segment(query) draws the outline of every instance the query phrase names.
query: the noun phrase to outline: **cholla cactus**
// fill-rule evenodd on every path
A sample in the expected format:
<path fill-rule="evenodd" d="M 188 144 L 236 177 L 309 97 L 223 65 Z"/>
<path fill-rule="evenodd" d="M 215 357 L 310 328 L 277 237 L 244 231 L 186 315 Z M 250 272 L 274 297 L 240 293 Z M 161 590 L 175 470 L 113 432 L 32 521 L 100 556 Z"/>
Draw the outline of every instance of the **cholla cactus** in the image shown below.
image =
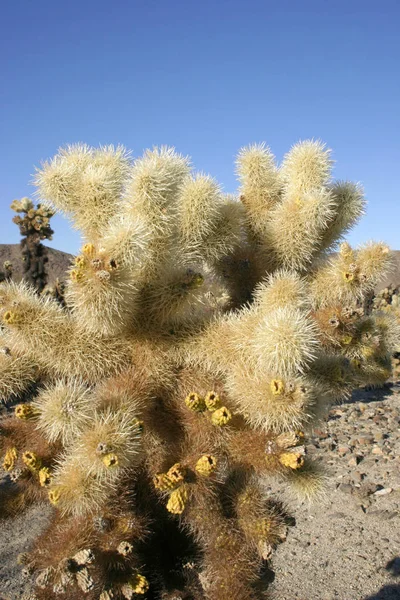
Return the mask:
<path fill-rule="evenodd" d="M 21 509 L 30 499 L 45 498 L 55 507 L 54 520 L 28 556 L 37 573 L 37 598 L 102 598 L 189 598 L 211 600 L 249 600 L 261 597 L 261 566 L 287 532 L 283 508 L 267 495 L 265 481 L 277 476 L 306 498 L 320 491 L 325 477 L 307 456 L 307 436 L 332 402 L 346 397 L 359 385 L 380 383 L 389 373 L 391 352 L 400 340 L 400 326 L 386 313 L 366 314 L 359 306 L 391 267 L 391 255 L 385 243 L 369 243 L 356 251 L 341 239 L 363 213 L 365 203 L 360 185 L 331 181 L 331 155 L 320 142 L 308 141 L 294 145 L 279 168 L 265 144 L 241 149 L 237 165 L 240 182 L 240 197 L 224 194 L 215 179 L 192 171 L 189 160 L 169 148 L 155 148 L 133 162 L 124 148 L 68 146 L 36 173 L 39 194 L 49 208 L 64 213 L 82 233 L 85 242 L 69 273 L 64 308 L 51 297 L 38 297 L 27 284 L 3 283 L 0 289 L 0 313 L 6 350 L 0 373 L 1 384 L 8 394 L 21 392 L 21 382 L 32 379 L 31 364 L 41 376 L 36 394 L 2 422 L 3 465 L 15 483 L 13 497 L 3 499 L 8 512 Z"/>
<path fill-rule="evenodd" d="M 46 247 L 41 244 L 41 240 L 46 239 L 52 240 L 53 231 L 50 226 L 50 218 L 54 215 L 54 211 L 39 204 L 35 207 L 32 201 L 29 198 L 25 197 L 20 200 L 14 200 L 11 204 L 11 209 L 18 213 L 22 213 L 23 216 L 18 215 L 13 218 L 13 222 L 19 226 L 20 232 L 23 237 L 21 241 L 21 248 L 23 263 L 24 278 L 28 283 L 32 285 L 40 292 L 44 289 L 47 281 L 47 277 L 45 265 L 48 260 L 46 253 Z"/>
<path fill-rule="evenodd" d="M 12 277 L 13 271 L 13 266 L 11 262 L 10 261 L 6 261 L 3 263 L 3 267 L 4 271 L 0 271 L 0 282 L 5 281 L 10 281 Z"/>
<path fill-rule="evenodd" d="M 389 286 L 383 289 L 371 299 L 371 307 L 374 312 L 377 313 L 383 312 L 395 318 L 400 323 L 400 286 L 395 286 L 391 284 Z M 400 378 L 400 344 L 394 350 L 392 357 L 392 374 L 394 379 L 397 380 Z"/>

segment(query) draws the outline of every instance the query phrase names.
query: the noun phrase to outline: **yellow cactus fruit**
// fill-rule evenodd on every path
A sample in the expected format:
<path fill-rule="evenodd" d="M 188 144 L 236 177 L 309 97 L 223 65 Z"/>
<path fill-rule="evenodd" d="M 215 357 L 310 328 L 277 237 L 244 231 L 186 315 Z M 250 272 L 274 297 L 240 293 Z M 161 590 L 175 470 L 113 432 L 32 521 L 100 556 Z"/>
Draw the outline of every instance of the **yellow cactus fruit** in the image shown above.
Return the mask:
<path fill-rule="evenodd" d="M 25 465 L 32 470 L 37 471 L 41 468 L 41 461 L 39 457 L 33 452 L 29 451 L 27 451 L 22 454 L 22 459 Z"/>
<path fill-rule="evenodd" d="M 175 484 L 173 485 L 177 485 L 183 482 L 186 470 L 180 463 L 176 463 L 168 470 L 167 474 L 168 478 Z"/>
<path fill-rule="evenodd" d="M 72 280 L 77 282 L 78 283 L 82 281 L 84 277 L 84 274 L 82 270 L 78 269 L 73 269 L 71 272 L 71 278 Z"/>
<path fill-rule="evenodd" d="M 32 418 L 37 415 L 37 412 L 33 406 L 29 404 L 20 404 L 15 407 L 15 416 L 20 419 L 26 420 Z"/>
<path fill-rule="evenodd" d="M 3 318 L 3 322 L 7 325 L 11 325 L 20 323 L 22 319 L 20 314 L 16 312 L 12 311 L 9 310 L 4 313 Z"/>
<path fill-rule="evenodd" d="M 159 473 L 161 474 L 156 474 L 153 479 L 153 483 L 156 489 L 160 490 L 161 491 L 166 491 L 174 488 L 175 484 L 169 477 L 166 473 Z"/>
<path fill-rule="evenodd" d="M 282 380 L 277 379 L 273 379 L 272 381 L 271 379 L 270 385 L 271 391 L 273 395 L 280 395 L 284 393 L 284 384 Z"/>
<path fill-rule="evenodd" d="M 360 370 L 362 366 L 362 364 L 360 360 L 358 359 L 352 359 L 351 362 L 351 366 L 356 370 Z"/>
<path fill-rule="evenodd" d="M 175 514 L 182 514 L 185 508 L 186 503 L 188 498 L 188 493 L 186 487 L 182 486 L 181 487 L 173 491 L 170 496 L 167 503 L 167 509 L 170 513 Z"/>
<path fill-rule="evenodd" d="M 3 462 L 3 467 L 6 471 L 10 472 L 14 469 L 18 454 L 16 449 L 17 448 L 13 447 L 8 449 L 5 455 Z"/>
<path fill-rule="evenodd" d="M 297 469 L 304 465 L 304 452 L 287 452 L 283 453 L 279 456 L 279 460 L 282 465 L 291 469 Z"/>
<path fill-rule="evenodd" d="M 105 455 L 102 460 L 104 464 L 107 468 L 117 467 L 119 463 L 117 454 L 112 453 L 108 453 L 110 454 Z"/>
<path fill-rule="evenodd" d="M 221 401 L 219 396 L 216 392 L 212 391 L 209 391 L 206 396 L 205 398 L 205 402 L 206 408 L 210 411 L 214 411 L 221 407 Z"/>
<path fill-rule="evenodd" d="M 52 477 L 51 476 L 50 470 L 46 467 L 42 467 L 39 471 L 39 482 L 42 487 L 46 487 L 50 485 Z"/>
<path fill-rule="evenodd" d="M 85 244 L 84 244 L 81 250 L 83 254 L 89 257 L 92 257 L 95 253 L 95 246 L 91 243 L 87 243 Z"/>
<path fill-rule="evenodd" d="M 227 424 L 232 418 L 232 414 L 229 409 L 225 407 L 221 407 L 212 413 L 211 419 L 213 424 L 218 426 L 222 426 Z"/>
<path fill-rule="evenodd" d="M 81 255 L 78 255 L 75 259 L 74 261 L 78 268 L 79 267 L 83 267 L 85 264 L 85 257 Z"/>
<path fill-rule="evenodd" d="M 54 488 L 50 490 L 49 490 L 48 494 L 49 500 L 53 505 L 57 505 L 59 501 L 61 496 L 61 492 L 60 488 Z"/>
<path fill-rule="evenodd" d="M 132 594 L 145 594 L 149 589 L 149 585 L 148 581 L 145 576 L 140 574 L 136 574 L 125 584 L 122 585 L 121 590 L 124 597 L 128 599 L 132 599 Z"/>
<path fill-rule="evenodd" d="M 203 476 L 209 476 L 213 472 L 214 472 L 217 466 L 217 460 L 214 456 L 210 455 L 203 455 L 197 462 L 195 468 L 198 473 Z"/>
<path fill-rule="evenodd" d="M 185 403 L 188 408 L 196 412 L 201 412 L 205 410 L 206 406 L 204 401 L 197 393 L 193 392 L 190 392 L 185 399 Z"/>
<path fill-rule="evenodd" d="M 353 341 L 353 337 L 351 335 L 347 334 L 348 335 L 344 335 L 341 339 L 341 343 L 345 345 L 348 345 Z"/>
<path fill-rule="evenodd" d="M 343 272 L 343 278 L 345 281 L 350 283 L 350 282 L 354 280 L 354 273 L 350 272 L 351 271 L 345 271 L 347 272 Z"/>

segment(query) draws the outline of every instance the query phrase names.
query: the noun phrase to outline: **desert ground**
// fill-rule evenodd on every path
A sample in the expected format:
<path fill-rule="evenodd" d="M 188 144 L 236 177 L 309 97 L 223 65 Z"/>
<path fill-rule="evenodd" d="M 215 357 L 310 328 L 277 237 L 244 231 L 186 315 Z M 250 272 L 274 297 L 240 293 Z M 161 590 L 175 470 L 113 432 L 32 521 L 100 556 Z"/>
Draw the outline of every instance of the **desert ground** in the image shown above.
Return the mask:
<path fill-rule="evenodd" d="M 327 483 L 325 494 L 318 502 L 301 502 L 289 495 L 285 488 L 275 483 L 271 484 L 271 494 L 283 501 L 291 518 L 287 538 L 276 550 L 268 564 L 271 600 L 400 600 L 400 382 L 391 382 L 381 389 L 356 391 L 348 401 L 332 408 L 327 421 L 313 432 L 308 444 L 308 453 L 326 467 Z M 0 600 L 28 600 L 32 582 L 16 561 L 18 554 L 28 550 L 31 543 L 46 526 L 53 509 L 48 505 L 36 505 L 15 518 L 0 522 Z M 63 275 L 72 257 L 56 250 L 49 250 L 50 282 Z M 0 245 L 0 266 L 4 260 L 11 260 L 15 266 L 16 280 L 23 272 L 18 262 L 18 245 Z M 390 282 L 400 283 L 400 251 L 396 255 L 397 269 L 381 287 Z M 0 478 L 0 486 L 11 485 L 8 475 L 3 472 Z"/>

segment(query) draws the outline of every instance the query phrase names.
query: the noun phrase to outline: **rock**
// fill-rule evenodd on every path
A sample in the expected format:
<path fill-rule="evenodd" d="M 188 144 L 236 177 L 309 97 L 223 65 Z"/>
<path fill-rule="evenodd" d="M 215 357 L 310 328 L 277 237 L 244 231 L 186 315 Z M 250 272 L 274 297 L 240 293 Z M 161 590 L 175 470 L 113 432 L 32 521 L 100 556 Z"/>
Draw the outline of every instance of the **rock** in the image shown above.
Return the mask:
<path fill-rule="evenodd" d="M 353 467 L 357 466 L 361 461 L 362 461 L 363 457 L 358 455 L 353 455 L 348 462 L 348 466 Z"/>
<path fill-rule="evenodd" d="M 342 456 L 343 456 L 349 452 L 350 452 L 350 447 L 347 445 L 343 444 L 339 444 L 337 448 L 338 454 Z"/>
<path fill-rule="evenodd" d="M 378 490 L 383 488 L 384 487 L 380 485 L 372 482 L 363 482 L 361 485 L 360 490 L 360 494 L 367 496 L 369 496 L 373 494 Z"/>
<path fill-rule="evenodd" d="M 383 455 L 384 453 L 382 449 L 378 446 L 374 446 L 371 451 L 372 454 L 377 455 Z"/>
<path fill-rule="evenodd" d="M 374 496 L 383 496 L 391 493 L 394 490 L 391 488 L 384 488 L 382 489 L 378 489 L 378 490 L 374 492 Z"/>
<path fill-rule="evenodd" d="M 369 445 L 373 443 L 374 437 L 375 436 L 365 434 L 364 435 L 360 435 L 357 439 L 358 443 L 361 445 Z"/>
<path fill-rule="evenodd" d="M 348 494 L 352 494 L 353 492 L 353 487 L 351 484 L 341 483 L 338 489 L 344 493 Z"/>

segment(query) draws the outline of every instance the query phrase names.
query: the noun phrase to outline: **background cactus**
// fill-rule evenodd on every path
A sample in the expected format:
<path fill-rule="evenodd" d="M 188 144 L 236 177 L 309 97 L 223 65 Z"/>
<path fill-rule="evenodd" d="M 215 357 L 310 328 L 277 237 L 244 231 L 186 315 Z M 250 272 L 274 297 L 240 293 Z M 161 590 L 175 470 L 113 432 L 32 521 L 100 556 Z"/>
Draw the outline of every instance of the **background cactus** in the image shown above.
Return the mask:
<path fill-rule="evenodd" d="M 13 218 L 13 222 L 17 224 L 23 237 L 21 241 L 21 249 L 23 264 L 24 278 L 29 284 L 33 285 L 39 293 L 43 290 L 47 282 L 47 276 L 45 266 L 48 259 L 46 252 L 46 248 L 40 241 L 46 239 L 51 240 L 53 232 L 50 226 L 50 218 L 55 214 L 52 210 L 39 204 L 35 207 L 32 201 L 29 198 L 25 197 L 20 200 L 14 200 L 11 205 L 12 210 L 18 213 L 22 213 L 22 216 L 18 215 Z"/>
<path fill-rule="evenodd" d="M 3 264 L 3 271 L 0 271 L 0 282 L 4 281 L 8 281 L 12 278 L 13 270 L 13 266 L 11 262 L 6 260 Z"/>
<path fill-rule="evenodd" d="M 0 310 L 7 349 L 36 369 L 37 391 L 0 424 L 4 467 L 15 483 L 11 494 L 2 499 L 4 515 L 21 509 L 27 502 L 46 497 L 55 508 L 53 521 L 24 560 L 36 577 L 36 598 L 55 598 L 63 592 L 70 598 L 122 598 L 244 600 L 266 597 L 263 563 L 286 534 L 287 519 L 281 503 L 268 494 L 266 482 L 275 477 L 306 498 L 321 492 L 325 475 L 307 456 L 307 435 L 333 402 L 347 397 L 355 386 L 385 382 L 390 370 L 390 357 L 400 338 L 400 324 L 385 312 L 368 313 L 360 306 L 391 266 L 391 253 L 384 243 L 368 243 L 357 251 L 341 239 L 363 213 L 365 203 L 360 186 L 347 182 L 331 182 L 331 153 L 318 141 L 296 143 L 278 167 L 270 150 L 263 144 L 241 149 L 237 162 L 241 196 L 226 195 L 211 177 L 193 173 L 188 159 L 169 148 L 155 148 L 133 162 L 124 148 L 69 146 L 41 168 L 35 177 L 39 193 L 50 209 L 64 212 L 81 231 L 85 242 L 71 268 L 65 292 L 65 308 L 52 298 L 38 297 L 28 285 L 5 282 L 0 289 Z M 13 395 L 24 392 L 15 381 Z M 0 377 L 8 373 L 6 363 Z"/>
<path fill-rule="evenodd" d="M 400 323 L 400 287 L 390 284 L 389 286 L 383 289 L 373 297 L 371 299 L 370 306 L 370 310 L 378 313 L 380 312 L 384 312 L 391 315 Z M 394 350 L 392 357 L 392 373 L 395 380 L 400 378 L 400 345 L 398 345 Z"/>

